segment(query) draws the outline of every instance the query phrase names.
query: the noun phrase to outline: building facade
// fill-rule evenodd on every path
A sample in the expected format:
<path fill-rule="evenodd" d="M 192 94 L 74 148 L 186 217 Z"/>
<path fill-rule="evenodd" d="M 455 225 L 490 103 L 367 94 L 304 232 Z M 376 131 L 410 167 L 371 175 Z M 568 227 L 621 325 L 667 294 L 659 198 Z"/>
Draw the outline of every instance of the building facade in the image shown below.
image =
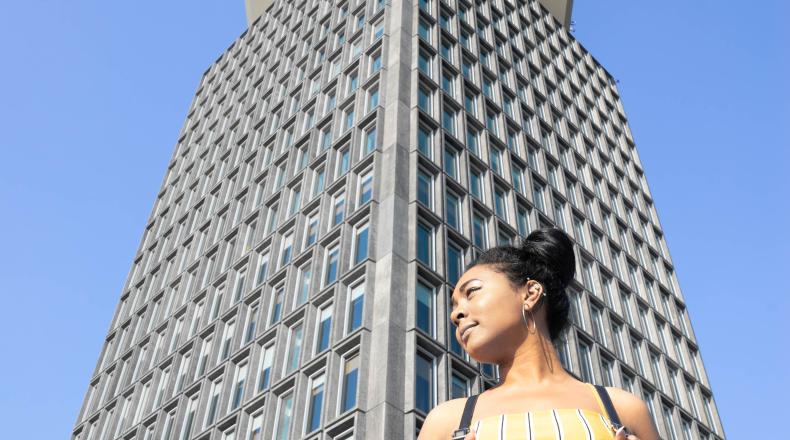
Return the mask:
<path fill-rule="evenodd" d="M 276 0 L 261 7 L 247 4 L 259 17 L 202 76 L 131 268 L 72 433 L 72 439 L 258 440 L 263 439 L 413 439 L 431 408 L 442 401 L 479 392 L 497 383 L 497 367 L 477 364 L 458 346 L 450 319 L 450 294 L 463 269 L 483 248 L 515 241 L 537 227 L 554 226 L 567 231 L 576 244 L 577 276 L 570 288 L 573 324 L 557 347 L 565 367 L 583 380 L 628 389 L 646 400 L 664 439 L 724 439 L 724 433 L 664 237 L 614 80 L 565 28 L 568 16 L 557 18 L 538 0 Z"/>

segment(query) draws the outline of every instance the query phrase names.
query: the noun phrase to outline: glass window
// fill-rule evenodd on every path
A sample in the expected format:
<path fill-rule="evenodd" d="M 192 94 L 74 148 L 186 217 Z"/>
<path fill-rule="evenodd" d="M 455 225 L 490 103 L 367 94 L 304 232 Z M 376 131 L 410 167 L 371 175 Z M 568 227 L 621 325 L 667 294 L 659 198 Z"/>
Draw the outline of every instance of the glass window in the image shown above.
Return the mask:
<path fill-rule="evenodd" d="M 431 131 L 424 127 L 421 124 L 418 128 L 418 133 L 417 137 L 418 143 L 418 150 L 427 157 L 432 158 L 432 136 Z"/>
<path fill-rule="evenodd" d="M 271 307 L 270 314 L 269 324 L 270 326 L 279 321 L 282 310 L 282 305 L 284 293 L 284 286 L 281 285 L 275 289 L 275 292 Z"/>
<path fill-rule="evenodd" d="M 332 226 L 336 226 L 342 222 L 344 218 L 345 208 L 345 193 L 341 193 L 335 197 L 333 212 L 333 222 Z"/>
<path fill-rule="evenodd" d="M 459 197 L 455 193 L 448 191 L 445 198 L 446 204 L 446 218 L 447 224 L 459 231 L 461 230 L 460 221 L 460 216 L 461 202 Z"/>
<path fill-rule="evenodd" d="M 456 283 L 462 274 L 463 270 L 463 250 L 458 246 L 452 243 L 448 243 L 447 250 L 447 282 L 452 285 Z"/>
<path fill-rule="evenodd" d="M 357 204 L 361 206 L 371 200 L 372 194 L 373 174 L 370 172 L 360 178 L 359 199 Z"/>
<path fill-rule="evenodd" d="M 258 387 L 258 391 L 262 391 L 268 388 L 270 384 L 271 376 L 271 370 L 273 362 L 273 357 L 274 349 L 273 344 L 264 348 L 263 351 L 261 365 L 260 369 Z"/>
<path fill-rule="evenodd" d="M 471 194 L 479 199 L 484 201 L 483 185 L 482 181 L 483 179 L 482 174 L 479 170 L 472 168 L 469 175 L 470 181 L 470 190 Z"/>
<path fill-rule="evenodd" d="M 479 214 L 475 213 L 473 216 L 473 241 L 474 245 L 482 249 L 487 248 L 487 229 L 486 220 Z"/>
<path fill-rule="evenodd" d="M 362 323 L 363 313 L 364 299 L 365 283 L 363 282 L 350 289 L 348 304 L 348 311 L 346 331 L 347 334 L 355 330 L 360 327 Z"/>
<path fill-rule="evenodd" d="M 324 375 L 322 374 L 311 380 L 311 389 L 309 401 L 307 432 L 311 432 L 316 430 L 320 427 L 322 407 L 324 392 Z"/>
<path fill-rule="evenodd" d="M 425 223 L 419 222 L 417 226 L 417 259 L 429 267 L 433 268 L 433 254 L 434 250 L 433 237 L 433 228 Z"/>
<path fill-rule="evenodd" d="M 328 250 L 327 253 L 325 263 L 325 272 L 324 287 L 334 282 L 337 278 L 338 273 L 339 249 L 338 245 Z"/>
<path fill-rule="evenodd" d="M 356 406 L 356 401 L 359 361 L 359 356 L 356 354 L 345 360 L 344 364 L 342 384 L 341 405 L 341 413 L 349 410 Z"/>
<path fill-rule="evenodd" d="M 365 136 L 365 141 L 364 154 L 367 154 L 375 150 L 377 141 L 377 131 L 375 126 L 366 131 Z"/>
<path fill-rule="evenodd" d="M 418 107 L 423 111 L 430 115 L 431 113 L 431 92 L 426 88 L 422 86 L 418 86 Z"/>
<path fill-rule="evenodd" d="M 443 129 L 447 131 L 450 134 L 455 135 L 456 133 L 455 124 L 456 114 L 454 110 L 450 108 L 445 106 L 443 109 L 442 118 L 442 125 Z"/>
<path fill-rule="evenodd" d="M 287 358 L 287 362 L 285 374 L 287 375 L 298 368 L 300 359 L 303 333 L 303 326 L 301 322 L 291 328 L 290 331 L 288 346 L 289 353 Z"/>
<path fill-rule="evenodd" d="M 456 150 L 450 146 L 446 146 L 444 150 L 444 169 L 447 174 L 453 179 L 458 180 L 457 170 L 458 154 Z"/>
<path fill-rule="evenodd" d="M 423 169 L 419 167 L 417 178 L 417 200 L 429 208 L 432 208 L 433 181 L 432 176 Z"/>
<path fill-rule="evenodd" d="M 368 231 L 369 229 L 367 224 L 364 224 L 356 229 L 355 241 L 354 254 L 354 265 L 358 264 L 367 259 L 368 253 Z"/>
<path fill-rule="evenodd" d="M 478 141 L 478 132 L 469 126 L 467 129 L 466 142 L 467 149 L 475 155 L 479 156 Z"/>
<path fill-rule="evenodd" d="M 433 288 L 420 281 L 417 282 L 416 293 L 417 298 L 416 305 L 416 326 L 431 336 L 434 336 L 435 298 L 435 292 Z"/>
<path fill-rule="evenodd" d="M 471 394 L 471 389 L 470 380 L 457 372 L 453 372 L 451 381 L 450 398 L 452 399 L 466 397 Z"/>
<path fill-rule="evenodd" d="M 579 351 L 578 351 L 580 366 L 581 376 L 583 381 L 590 383 L 595 382 L 593 375 L 592 364 L 591 345 L 586 342 L 580 339 L 578 346 Z"/>
<path fill-rule="evenodd" d="M 316 354 L 324 351 L 329 347 L 331 335 L 331 329 L 333 309 L 332 305 L 329 305 L 321 310 L 319 318 L 316 346 Z"/>
<path fill-rule="evenodd" d="M 278 410 L 276 436 L 276 440 L 288 440 L 290 437 L 290 429 L 293 413 L 293 402 L 294 398 L 292 390 L 280 398 L 280 404 Z"/>
<path fill-rule="evenodd" d="M 505 192 L 503 189 L 496 187 L 494 193 L 495 211 L 496 215 L 504 219 L 507 219 L 507 201 Z"/>
<path fill-rule="evenodd" d="M 416 374 L 415 387 L 415 406 L 423 412 L 428 413 L 434 405 L 434 400 L 435 396 L 434 387 L 435 382 L 434 377 L 435 370 L 434 367 L 434 359 L 421 352 L 418 352 L 416 357 L 415 376 Z"/>

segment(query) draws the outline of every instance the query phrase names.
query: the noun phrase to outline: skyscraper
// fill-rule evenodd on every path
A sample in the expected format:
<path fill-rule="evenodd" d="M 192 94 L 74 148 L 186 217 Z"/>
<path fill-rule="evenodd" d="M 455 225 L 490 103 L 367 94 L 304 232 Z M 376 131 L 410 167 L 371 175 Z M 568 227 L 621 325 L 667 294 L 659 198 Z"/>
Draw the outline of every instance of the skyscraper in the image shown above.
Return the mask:
<path fill-rule="evenodd" d="M 458 345 L 449 318 L 452 285 L 482 248 L 516 241 L 538 227 L 557 226 L 575 239 L 578 273 L 570 289 L 573 324 L 557 347 L 565 367 L 583 380 L 626 388 L 646 399 L 664 439 L 712 439 L 725 438 L 680 288 L 614 80 L 567 30 L 572 2 L 543 0 L 328 0 L 274 1 L 246 0 L 250 26 L 203 75 L 142 238 L 72 434 L 75 439 L 414 439 L 428 411 L 441 401 L 478 392 L 496 384 L 498 372 L 494 365 L 478 365 Z"/>

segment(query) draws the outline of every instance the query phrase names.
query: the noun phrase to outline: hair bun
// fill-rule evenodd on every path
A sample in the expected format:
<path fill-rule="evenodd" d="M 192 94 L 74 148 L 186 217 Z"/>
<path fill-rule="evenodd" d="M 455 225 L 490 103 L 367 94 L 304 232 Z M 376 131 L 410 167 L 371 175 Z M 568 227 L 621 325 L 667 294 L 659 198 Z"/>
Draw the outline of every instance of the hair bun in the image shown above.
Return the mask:
<path fill-rule="evenodd" d="M 544 262 L 547 266 L 557 268 L 553 276 L 554 280 L 543 281 L 552 288 L 564 289 L 573 279 L 575 272 L 575 256 L 572 241 L 564 231 L 556 228 L 542 228 L 532 232 L 523 241 L 519 251 L 523 258 L 533 258 Z"/>

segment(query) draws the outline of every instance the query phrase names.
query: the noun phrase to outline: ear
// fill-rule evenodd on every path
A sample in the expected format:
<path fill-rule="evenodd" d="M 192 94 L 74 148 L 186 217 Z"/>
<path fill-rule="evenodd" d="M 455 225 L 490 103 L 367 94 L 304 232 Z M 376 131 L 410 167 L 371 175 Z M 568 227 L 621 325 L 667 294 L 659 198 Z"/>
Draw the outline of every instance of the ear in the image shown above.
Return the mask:
<path fill-rule="evenodd" d="M 543 294 L 543 285 L 539 281 L 533 280 L 528 280 L 524 287 L 523 299 L 529 309 L 533 308 Z"/>
<path fill-rule="evenodd" d="M 532 309 L 535 305 L 540 299 L 544 291 L 541 283 L 535 280 L 530 279 L 522 288 L 520 291 L 522 301 L 525 305 L 527 309 Z"/>

